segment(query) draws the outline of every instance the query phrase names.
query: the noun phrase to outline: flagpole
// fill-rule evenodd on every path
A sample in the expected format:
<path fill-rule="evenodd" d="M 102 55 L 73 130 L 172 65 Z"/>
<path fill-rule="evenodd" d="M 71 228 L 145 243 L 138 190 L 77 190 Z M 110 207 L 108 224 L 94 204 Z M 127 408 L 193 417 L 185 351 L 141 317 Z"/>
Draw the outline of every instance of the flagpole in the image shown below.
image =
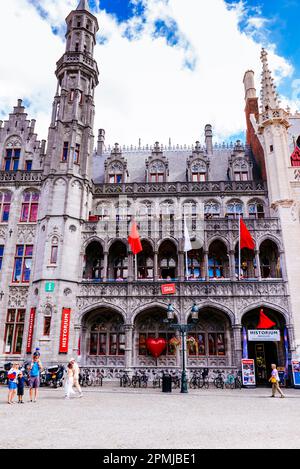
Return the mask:
<path fill-rule="evenodd" d="M 135 281 L 137 281 L 137 254 L 135 254 Z"/>
<path fill-rule="evenodd" d="M 240 230 L 241 226 L 240 218 L 241 216 L 239 212 L 239 242 L 238 259 L 238 280 L 240 281 L 241 262 L 241 228 Z"/>
<path fill-rule="evenodd" d="M 186 267 L 186 279 L 188 282 L 189 277 L 188 264 L 188 253 L 189 252 L 185 251 L 185 255 Z"/>

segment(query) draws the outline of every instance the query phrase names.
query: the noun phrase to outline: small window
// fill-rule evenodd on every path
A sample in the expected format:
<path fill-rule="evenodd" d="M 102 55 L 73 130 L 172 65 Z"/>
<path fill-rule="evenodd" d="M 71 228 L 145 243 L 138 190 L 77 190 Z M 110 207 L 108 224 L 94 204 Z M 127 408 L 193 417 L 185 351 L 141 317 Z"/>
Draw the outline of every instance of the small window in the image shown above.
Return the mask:
<path fill-rule="evenodd" d="M 31 160 L 27 160 L 25 163 L 25 170 L 27 171 L 31 171 L 32 169 L 32 162 Z"/>
<path fill-rule="evenodd" d="M 79 42 L 76 42 L 75 47 L 75 52 L 79 52 Z"/>
<path fill-rule="evenodd" d="M 65 162 L 68 160 L 69 144 L 68 142 L 64 142 L 63 146 L 62 161 Z"/>
<path fill-rule="evenodd" d="M 123 180 L 122 174 L 113 174 L 109 176 L 109 182 L 112 183 L 122 183 L 122 178 Z"/>
<path fill-rule="evenodd" d="M 69 102 L 73 102 L 74 101 L 75 91 L 76 90 L 72 89 L 71 88 L 69 98 Z"/>
<path fill-rule="evenodd" d="M 50 336 L 51 322 L 51 316 L 45 316 L 44 318 L 44 322 L 43 335 L 47 337 Z"/>
<path fill-rule="evenodd" d="M 4 254 L 4 245 L 0 245 L 0 273 L 2 269 L 3 258 Z"/>
<path fill-rule="evenodd" d="M 274 149 L 273 145 L 270 145 L 270 152 L 273 152 L 274 150 Z"/>
<path fill-rule="evenodd" d="M 74 154 L 74 163 L 79 164 L 80 150 L 80 145 L 78 144 L 75 145 Z"/>

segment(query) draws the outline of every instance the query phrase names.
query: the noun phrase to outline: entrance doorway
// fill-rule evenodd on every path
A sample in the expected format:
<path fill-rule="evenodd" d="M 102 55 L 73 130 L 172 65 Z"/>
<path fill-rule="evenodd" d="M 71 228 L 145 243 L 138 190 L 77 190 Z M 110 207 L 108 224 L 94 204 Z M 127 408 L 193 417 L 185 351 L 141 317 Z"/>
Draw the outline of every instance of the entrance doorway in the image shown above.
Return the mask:
<path fill-rule="evenodd" d="M 266 385 L 270 376 L 271 372 L 271 363 L 278 364 L 278 355 L 276 343 L 272 342 L 248 342 L 248 358 L 254 359 L 255 367 L 256 381 L 257 385 Z"/>

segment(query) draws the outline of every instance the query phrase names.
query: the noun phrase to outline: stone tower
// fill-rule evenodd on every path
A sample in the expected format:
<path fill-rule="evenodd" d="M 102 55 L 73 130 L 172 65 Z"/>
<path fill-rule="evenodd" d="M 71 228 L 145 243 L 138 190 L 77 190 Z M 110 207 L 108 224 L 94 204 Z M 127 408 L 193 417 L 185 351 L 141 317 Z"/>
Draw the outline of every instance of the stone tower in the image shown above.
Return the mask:
<path fill-rule="evenodd" d="M 300 233 L 299 218 L 296 214 L 299 202 L 299 196 L 291 183 L 290 170 L 290 159 L 288 141 L 289 115 L 280 105 L 273 78 L 268 65 L 267 52 L 263 49 L 261 54 L 262 68 L 261 111 L 258 118 L 257 132 L 264 149 L 269 199 L 274 215 L 280 219 L 282 229 L 283 243 L 281 247 L 281 259 L 285 255 L 287 270 L 285 265 L 282 265 L 284 277 L 289 280 L 291 314 L 293 314 L 295 329 L 295 338 L 291 327 L 289 333 L 290 346 L 293 353 L 300 350 L 300 298 L 299 294 L 300 276 L 299 262 L 300 242 Z"/>
<path fill-rule="evenodd" d="M 93 131 L 94 119 L 94 96 L 95 88 L 98 84 L 98 68 L 93 56 L 98 24 L 96 17 L 91 14 L 87 0 L 81 0 L 76 10 L 71 12 L 66 19 L 67 26 L 66 39 L 66 51 L 57 63 L 56 73 L 57 85 L 48 137 L 48 144 L 44 166 L 35 260 L 31 297 L 37 313 L 34 342 L 39 345 L 46 359 L 57 356 L 59 345 L 58 340 L 61 334 L 62 311 L 68 308 L 71 312 L 70 340 L 68 350 L 70 354 L 76 353 L 79 339 L 74 337 L 75 321 L 74 316 L 76 305 L 77 283 L 81 278 L 80 252 L 81 248 L 81 229 L 88 215 L 92 201 L 91 182 L 91 163 L 94 141 Z M 51 339 L 45 343 L 43 339 L 43 324 L 45 312 L 51 315 Z M 54 283 L 54 291 L 50 291 L 49 282 Z"/>

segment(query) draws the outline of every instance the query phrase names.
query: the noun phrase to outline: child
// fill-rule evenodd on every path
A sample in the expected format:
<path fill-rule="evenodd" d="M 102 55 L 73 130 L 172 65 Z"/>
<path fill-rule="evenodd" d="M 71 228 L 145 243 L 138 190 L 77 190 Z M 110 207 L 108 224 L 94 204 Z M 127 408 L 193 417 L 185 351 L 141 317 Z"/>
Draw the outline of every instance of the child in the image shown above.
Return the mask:
<path fill-rule="evenodd" d="M 24 390 L 25 378 L 22 372 L 21 371 L 18 377 L 17 387 L 18 403 L 24 404 L 23 400 Z"/>
<path fill-rule="evenodd" d="M 8 390 L 9 388 L 8 397 L 8 404 L 14 404 L 13 400 L 16 394 L 17 386 L 17 381 L 19 373 L 19 364 L 14 362 L 12 367 L 9 371 L 7 376 L 8 378 Z"/>

